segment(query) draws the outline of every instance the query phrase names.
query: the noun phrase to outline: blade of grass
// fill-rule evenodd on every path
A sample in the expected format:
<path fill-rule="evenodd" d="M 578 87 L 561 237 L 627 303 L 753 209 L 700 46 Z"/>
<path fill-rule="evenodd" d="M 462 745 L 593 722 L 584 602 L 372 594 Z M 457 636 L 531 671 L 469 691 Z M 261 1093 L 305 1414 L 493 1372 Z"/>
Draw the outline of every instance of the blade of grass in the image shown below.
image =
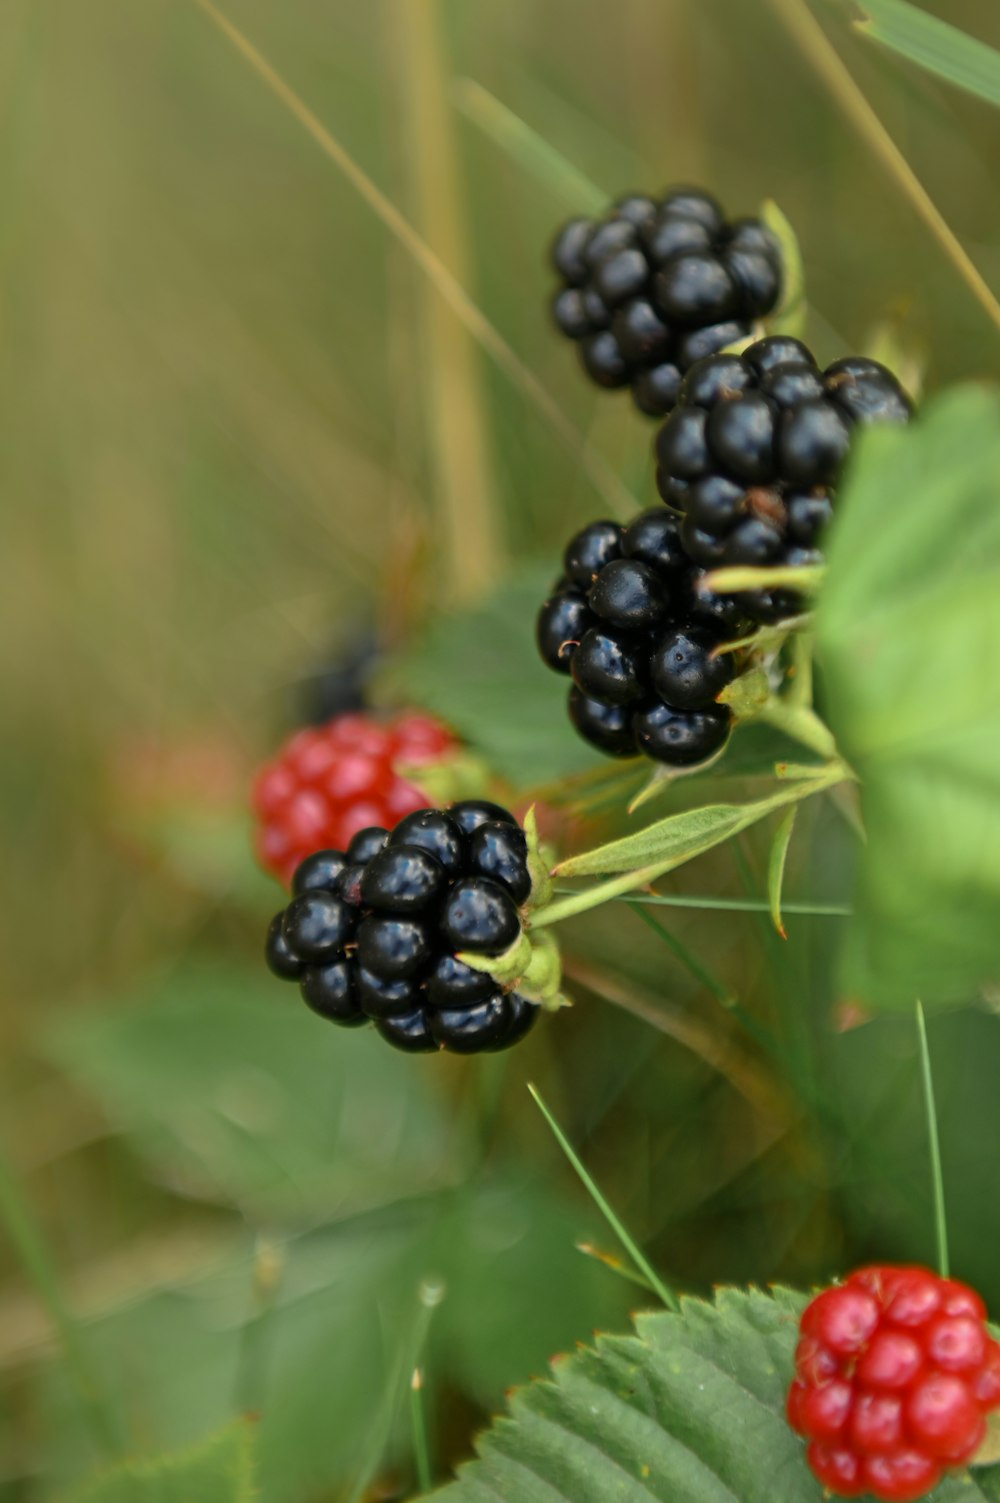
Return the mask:
<path fill-rule="evenodd" d="M 535 1086 L 529 1082 L 528 1090 L 544 1117 L 566 1157 L 601 1213 L 639 1271 L 666 1308 L 676 1311 L 680 1308 L 676 1294 L 662 1281 L 609 1204 L 575 1152 L 565 1134 Z"/>
<path fill-rule="evenodd" d="M 673 894 L 632 894 L 610 900 L 642 906 L 662 906 L 683 909 L 759 914 L 771 911 L 769 902 L 761 900 Z M 825 917 L 850 917 L 853 911 L 851 905 L 830 903 L 787 902 L 782 905 L 784 913 L 804 916 Z M 572 894 L 576 889 L 557 885 L 554 889 L 555 894 Z"/>
<path fill-rule="evenodd" d="M 457 320 L 424 278 L 418 290 L 425 344 L 424 379 L 421 388 L 434 480 L 432 493 L 441 511 L 440 529 L 449 597 L 457 603 L 478 598 L 503 566 L 504 551 L 502 547 L 488 422 L 477 349 L 466 326 Z M 469 251 L 451 123 L 445 101 L 448 79 L 439 0 L 396 0 L 387 7 L 387 36 L 402 106 L 403 146 L 413 193 L 414 219 L 432 250 L 462 284 L 468 282 Z"/>
<path fill-rule="evenodd" d="M 282 76 L 238 27 L 209 0 L 193 0 L 213 25 L 310 136 L 323 153 L 337 167 L 384 226 L 401 243 L 466 328 L 511 381 L 538 410 L 570 453 L 578 460 L 594 488 L 617 514 L 624 517 L 637 510 L 637 501 L 599 453 L 584 442 L 576 426 L 567 417 L 537 376 L 525 365 L 439 257 Z"/>
<path fill-rule="evenodd" d="M 768 879 L 770 914 L 776 931 L 782 939 L 788 939 L 782 916 L 782 888 L 787 857 L 797 813 L 797 807 L 793 806 L 780 822 L 773 838 L 768 867 Z"/>
<path fill-rule="evenodd" d="M 61 1347 L 83 1420 L 98 1453 L 104 1460 L 112 1460 L 121 1455 L 124 1448 L 115 1413 L 97 1376 L 79 1324 L 73 1316 L 63 1293 L 60 1277 L 44 1238 L 3 1149 L 0 1145 L 0 1221 L 31 1285 L 47 1315 Z"/>
<path fill-rule="evenodd" d="M 452 91 L 453 102 L 458 111 L 492 140 L 513 160 L 554 192 L 571 208 L 583 214 L 596 215 L 607 205 L 610 196 L 572 165 L 559 151 L 478 82 L 464 77 L 455 81 Z"/>
<path fill-rule="evenodd" d="M 918 1000 L 916 1004 L 916 1022 L 919 1046 L 921 1074 L 928 1135 L 938 1269 L 942 1277 L 949 1277 L 950 1265 L 944 1188 L 934 1088 L 923 1003 Z"/>
<path fill-rule="evenodd" d="M 940 18 L 901 0 L 856 0 L 856 4 L 866 15 L 853 21 L 854 28 L 860 33 L 936 76 L 996 106 L 1000 106 L 1000 52 Z"/>
<path fill-rule="evenodd" d="M 1000 304 L 992 291 L 872 106 L 803 0 L 768 0 L 771 6 L 844 113 L 887 170 L 936 239 L 951 262 L 996 327 L 1000 330 Z"/>
<path fill-rule="evenodd" d="M 575 1245 L 580 1253 L 595 1260 L 625 1280 L 649 1292 L 656 1292 L 645 1277 L 631 1268 L 618 1256 L 600 1249 L 590 1243 L 580 1242 Z"/>

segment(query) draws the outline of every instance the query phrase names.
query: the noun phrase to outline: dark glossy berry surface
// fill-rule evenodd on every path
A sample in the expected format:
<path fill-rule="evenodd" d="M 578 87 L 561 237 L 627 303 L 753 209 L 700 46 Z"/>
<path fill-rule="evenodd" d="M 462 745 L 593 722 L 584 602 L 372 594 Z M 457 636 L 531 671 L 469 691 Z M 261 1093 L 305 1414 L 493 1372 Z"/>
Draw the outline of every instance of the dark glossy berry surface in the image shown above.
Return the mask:
<path fill-rule="evenodd" d="M 612 330 L 625 357 L 631 362 L 653 365 L 669 356 L 671 345 L 671 331 L 646 299 L 633 298 L 613 317 Z"/>
<path fill-rule="evenodd" d="M 432 961 L 434 953 L 431 932 L 427 924 L 417 919 L 379 914 L 369 914 L 360 923 L 357 930 L 357 953 L 359 964 L 367 971 L 386 980 L 402 980 L 418 976 Z"/>
<path fill-rule="evenodd" d="M 684 378 L 681 391 L 681 400 L 684 404 L 710 409 L 720 400 L 732 398 L 747 390 L 753 383 L 754 375 L 751 369 L 740 356 L 721 354 L 708 355 L 692 365 Z"/>
<path fill-rule="evenodd" d="M 730 715 L 727 707 L 714 705 L 701 711 L 679 711 L 661 703 L 655 703 L 636 713 L 633 724 L 637 742 L 641 750 L 653 759 L 670 765 L 685 766 L 697 764 L 715 754 L 725 743 L 729 735 Z"/>
<path fill-rule="evenodd" d="M 584 740 L 608 755 L 618 757 L 630 757 L 638 754 L 630 709 L 606 704 L 586 695 L 575 685 L 569 693 L 568 708 L 571 722 Z"/>
<path fill-rule="evenodd" d="M 709 472 L 711 460 L 706 436 L 707 413 L 700 407 L 678 406 L 669 416 L 657 435 L 656 452 L 658 463 L 671 479 L 695 480 Z"/>
<path fill-rule="evenodd" d="M 438 1045 L 456 1053 L 471 1053 L 493 1048 L 503 1043 L 509 1024 L 509 1016 L 502 993 L 494 992 L 489 998 L 466 1008 L 446 1009 L 428 1012 L 428 1026 Z"/>
<path fill-rule="evenodd" d="M 344 903 L 355 909 L 360 908 L 362 901 L 361 885 L 365 869 L 365 863 L 351 863 L 343 869 L 338 879 L 338 893 Z"/>
<path fill-rule="evenodd" d="M 448 881 L 447 873 L 436 857 L 420 847 L 392 843 L 376 854 L 367 865 L 362 882 L 362 900 L 366 906 L 399 914 L 421 913 L 433 907 L 442 897 Z"/>
<path fill-rule="evenodd" d="M 786 335 L 766 336 L 745 349 L 742 357 L 759 376 L 780 365 L 791 363 L 804 363 L 808 365 L 815 365 L 815 360 L 811 351 L 802 341 Z"/>
<path fill-rule="evenodd" d="M 468 855 L 469 871 L 497 882 L 508 891 L 518 905 L 525 903 L 530 895 L 531 883 L 527 862 L 528 854 L 526 836 L 520 828 L 501 821 L 489 821 L 480 826 L 470 837 Z"/>
<path fill-rule="evenodd" d="M 268 929 L 265 950 L 266 963 L 274 975 L 284 980 L 297 980 L 302 975 L 303 963 L 290 949 L 284 937 L 283 930 L 284 909 L 271 920 Z"/>
<path fill-rule="evenodd" d="M 611 561 L 620 556 L 621 548 L 622 528 L 618 523 L 607 521 L 597 521 L 584 528 L 571 539 L 564 552 L 564 572 L 569 582 L 578 590 L 584 592 L 588 590 L 599 572 Z"/>
<path fill-rule="evenodd" d="M 690 620 L 698 622 L 706 622 L 715 626 L 727 640 L 733 640 L 741 635 L 747 622 L 747 614 L 741 596 L 725 595 L 702 588 L 705 570 L 695 569 L 690 577 Z"/>
<path fill-rule="evenodd" d="M 426 994 L 428 1005 L 437 1008 L 458 1008 L 470 1006 L 492 995 L 496 985 L 492 977 L 467 965 L 450 952 L 445 952 L 438 957 L 426 981 Z"/>
<path fill-rule="evenodd" d="M 747 331 L 745 323 L 733 319 L 687 330 L 678 339 L 674 357 L 685 370 L 701 359 L 723 351 L 744 337 Z"/>
<path fill-rule="evenodd" d="M 324 963 L 338 957 L 353 933 L 355 921 L 355 911 L 338 897 L 325 891 L 318 890 L 306 892 L 294 898 L 285 911 L 282 926 L 282 936 L 289 951 L 304 963 Z"/>
<path fill-rule="evenodd" d="M 627 219 L 610 218 L 595 227 L 588 239 L 582 253 L 583 260 L 590 271 L 594 272 L 604 260 L 624 249 L 636 246 L 639 242 L 637 227 Z"/>
<path fill-rule="evenodd" d="M 713 237 L 719 235 L 723 229 L 725 221 L 724 211 L 716 198 L 705 190 L 694 186 L 682 185 L 670 189 L 663 199 L 663 209 L 673 214 L 687 217 L 701 222 Z"/>
<path fill-rule="evenodd" d="M 824 395 L 824 380 L 814 366 L 801 362 L 796 364 L 788 363 L 775 366 L 764 373 L 759 382 L 759 391 L 777 407 L 783 409 L 794 408 L 803 402 L 819 399 Z"/>
<path fill-rule="evenodd" d="M 712 238 L 705 225 L 697 219 L 672 212 L 660 212 L 642 228 L 641 239 L 653 268 L 661 267 L 678 254 L 693 251 L 711 251 Z"/>
<path fill-rule="evenodd" d="M 405 1013 L 422 1004 L 423 996 L 419 981 L 409 978 L 390 979 L 377 975 L 359 964 L 356 968 L 356 981 L 360 1003 L 366 1015 L 374 1020 Z"/>
<path fill-rule="evenodd" d="M 606 566 L 592 585 L 587 597 L 589 606 L 602 621 L 625 630 L 644 630 L 656 626 L 666 615 L 669 604 L 667 589 L 660 577 L 651 567 L 635 559 L 618 559 Z"/>
<path fill-rule="evenodd" d="M 571 284 L 580 284 L 588 278 L 588 268 L 583 258 L 583 253 L 593 231 L 593 225 L 590 220 L 579 218 L 567 223 L 560 231 L 552 247 L 552 260 L 556 270 Z"/>
<path fill-rule="evenodd" d="M 775 409 L 760 393 L 749 392 L 734 400 L 718 402 L 707 417 L 706 439 L 714 461 L 732 478 L 746 485 L 756 485 L 770 480 L 774 473 Z"/>
<path fill-rule="evenodd" d="M 668 321 L 681 327 L 717 324 L 729 318 L 738 310 L 739 298 L 733 280 L 720 258 L 712 251 L 691 250 L 675 256 L 664 264 L 653 279 L 652 296 L 655 306 Z"/>
<path fill-rule="evenodd" d="M 479 799 L 459 801 L 450 807 L 449 814 L 463 835 L 468 837 L 485 822 L 501 821 L 516 826 L 517 822 L 509 811 L 497 804 L 487 800 Z"/>
<path fill-rule="evenodd" d="M 725 539 L 723 557 L 726 564 L 732 566 L 763 566 L 776 561 L 782 555 L 783 541 L 781 532 L 769 523 L 757 517 L 749 517 L 739 523 Z"/>
<path fill-rule="evenodd" d="M 716 654 L 719 636 L 706 626 L 701 627 L 692 624 L 673 630 L 659 642 L 652 655 L 650 669 L 654 689 L 660 699 L 678 709 L 701 709 L 713 703 L 720 692 L 734 677 L 735 667 L 732 653 Z"/>
<path fill-rule="evenodd" d="M 347 865 L 347 858 L 343 852 L 334 850 L 320 850 L 308 857 L 296 868 L 292 881 L 292 890 L 295 895 L 311 890 L 337 891 L 339 878 Z"/>
<path fill-rule="evenodd" d="M 710 532 L 698 526 L 689 512 L 681 522 L 680 535 L 687 554 L 694 564 L 710 569 L 718 566 L 722 561 L 725 549 L 725 538 L 714 532 Z"/>
<path fill-rule="evenodd" d="M 881 422 L 906 423 L 912 414 L 912 405 L 893 373 L 877 361 L 854 358 L 835 362 L 824 372 L 824 384 L 827 392 L 849 419 L 864 423 Z"/>
<path fill-rule="evenodd" d="M 647 565 L 661 575 L 679 577 L 687 572 L 688 561 L 679 537 L 678 520 L 660 505 L 641 513 L 627 526 L 622 539 L 622 552 L 626 557 L 635 559 Z"/>
<path fill-rule="evenodd" d="M 723 475 L 717 473 L 704 477 L 690 486 L 686 503 L 686 514 L 693 526 L 715 536 L 721 536 L 732 528 L 747 511 L 747 493 L 744 485 Z"/>
<path fill-rule="evenodd" d="M 389 831 L 379 826 L 371 826 L 362 829 L 354 836 L 347 847 L 346 858 L 348 863 L 365 863 L 387 844 Z"/>
<path fill-rule="evenodd" d="M 462 831 L 456 819 L 444 810 L 428 809 L 414 812 L 401 821 L 390 837 L 390 847 L 401 845 L 420 848 L 435 858 L 451 877 L 463 869 L 465 847 Z"/>
<path fill-rule="evenodd" d="M 677 364 L 669 360 L 637 372 L 632 381 L 632 395 L 637 408 L 647 415 L 655 417 L 669 413 L 676 403 L 681 381 L 681 371 Z"/>
<path fill-rule="evenodd" d="M 496 1052 L 513 1046 L 526 1036 L 536 1024 L 541 1012 L 541 1008 L 519 993 L 513 992 L 507 994 L 504 1000 L 507 1017 L 505 1033 L 500 1041 L 489 1046 L 490 1052 Z"/>
<path fill-rule="evenodd" d="M 626 246 L 600 262 L 595 269 L 594 280 L 598 293 L 609 308 L 616 307 L 627 299 L 632 299 L 644 291 L 649 277 L 649 265 L 642 251 L 637 246 Z"/>
<path fill-rule="evenodd" d="M 575 287 L 568 287 L 561 290 L 554 299 L 552 305 L 552 314 L 558 328 L 570 339 L 579 340 L 594 332 L 582 289 Z"/>
<path fill-rule="evenodd" d="M 730 247 L 762 253 L 780 267 L 781 261 L 781 248 L 778 239 L 762 220 L 757 218 L 745 217 L 730 222 L 728 243 Z"/>
<path fill-rule="evenodd" d="M 559 591 L 542 604 L 536 623 L 536 642 L 543 661 L 554 671 L 568 673 L 574 652 L 586 630 L 596 622 L 583 595 L 573 591 Z"/>
<path fill-rule="evenodd" d="M 357 983 L 357 969 L 351 961 L 339 961 L 324 967 L 310 967 L 303 972 L 300 983 L 300 992 L 303 999 L 312 1011 L 332 1022 L 345 1026 L 353 1027 L 363 1025 L 369 1019 L 362 1010 Z"/>
<path fill-rule="evenodd" d="M 431 1052 L 437 1050 L 438 1046 L 431 1035 L 424 1009 L 419 1007 L 407 1013 L 384 1018 L 376 1023 L 377 1030 L 383 1039 L 388 1043 L 404 1052 L 413 1053 Z"/>
<path fill-rule="evenodd" d="M 772 311 L 780 300 L 781 280 L 779 269 L 772 257 L 760 251 L 737 245 L 732 245 L 723 251 L 720 259 L 737 290 L 739 311 L 749 320 L 761 317 Z"/>
<path fill-rule="evenodd" d="M 790 539 L 799 545 L 809 547 L 818 541 L 832 517 L 833 509 L 830 497 L 823 491 L 801 494 L 793 494 L 787 498 L 788 531 Z"/>
<path fill-rule="evenodd" d="M 654 200 L 647 195 L 636 193 L 629 193 L 617 199 L 612 206 L 614 217 L 625 220 L 640 229 L 654 217 L 657 211 L 657 206 Z"/>
<path fill-rule="evenodd" d="M 609 328 L 582 339 L 578 346 L 583 364 L 589 376 L 600 386 L 612 389 L 624 386 L 629 381 L 629 365 L 614 335 Z"/>
<path fill-rule="evenodd" d="M 777 447 L 782 474 L 793 484 L 811 486 L 826 484 L 836 479 L 849 448 L 851 433 L 848 421 L 832 401 L 820 399 L 804 403 L 783 415 L 780 426 Z"/>
<path fill-rule="evenodd" d="M 518 938 L 521 928 L 516 904 L 508 892 L 496 882 L 484 877 L 467 877 L 455 884 L 449 892 L 444 905 L 441 923 L 443 932 L 455 951 L 468 950 L 479 953 L 498 955 L 510 947 Z"/>

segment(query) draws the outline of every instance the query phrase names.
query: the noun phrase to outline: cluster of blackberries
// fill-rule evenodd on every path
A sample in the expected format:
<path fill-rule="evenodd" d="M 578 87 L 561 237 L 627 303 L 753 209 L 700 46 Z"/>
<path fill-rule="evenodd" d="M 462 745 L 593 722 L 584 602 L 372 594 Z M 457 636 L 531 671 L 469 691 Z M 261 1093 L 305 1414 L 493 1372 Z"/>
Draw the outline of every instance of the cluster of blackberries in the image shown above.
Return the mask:
<path fill-rule="evenodd" d="M 724 566 L 794 566 L 822 562 L 817 545 L 832 511 L 838 478 L 858 424 L 907 422 L 912 405 L 892 372 L 876 361 L 856 356 L 838 360 L 821 372 L 807 345 L 788 336 L 771 336 L 753 343 L 741 356 L 718 353 L 695 363 L 681 382 L 677 404 L 656 437 L 657 485 L 663 501 L 683 514 L 679 536 L 691 562 L 708 569 Z M 755 621 L 772 621 L 793 615 L 803 607 L 797 592 L 781 589 L 741 594 L 744 612 Z"/>
<path fill-rule="evenodd" d="M 584 369 L 599 386 L 612 388 L 630 385 L 636 405 L 649 416 L 662 416 L 674 407 L 683 375 L 698 359 L 728 347 L 750 333 L 753 322 L 775 309 L 782 291 L 782 257 L 777 239 L 760 219 L 746 217 L 728 223 L 718 202 L 703 190 L 679 186 L 658 201 L 637 194 L 620 199 L 602 220 L 574 219 L 564 226 L 553 245 L 552 260 L 564 283 L 553 300 L 555 324 L 577 344 Z"/>
<path fill-rule="evenodd" d="M 270 922 L 265 956 L 272 971 L 282 979 L 299 981 L 302 996 L 311 1009 L 332 1022 L 351 1028 L 372 1021 L 386 1041 L 410 1053 L 444 1048 L 459 1053 L 501 1050 L 521 1040 L 537 1019 L 538 1007 L 516 992 L 504 993 L 492 977 L 459 961 L 456 951 L 498 956 L 515 944 L 522 932 L 520 909 L 531 893 L 526 835 L 508 811 L 488 801 L 463 801 L 446 810 L 424 809 L 406 816 L 392 832 L 373 826 L 357 833 L 345 851 L 321 850 L 305 859 L 294 873 L 292 902 Z"/>
<path fill-rule="evenodd" d="M 730 710 L 715 699 L 736 672 L 732 653 L 716 653 L 720 644 L 739 635 L 743 617 L 739 603 L 699 589 L 704 571 L 692 565 L 682 546 L 679 519 L 660 507 L 639 514 L 627 527 L 606 520 L 592 523 L 571 540 L 564 554 L 564 572 L 538 614 L 536 635 L 540 654 L 550 668 L 573 677 L 568 713 L 580 736 L 610 756 L 644 755 L 676 767 L 699 764 L 721 748 L 729 734 Z"/>

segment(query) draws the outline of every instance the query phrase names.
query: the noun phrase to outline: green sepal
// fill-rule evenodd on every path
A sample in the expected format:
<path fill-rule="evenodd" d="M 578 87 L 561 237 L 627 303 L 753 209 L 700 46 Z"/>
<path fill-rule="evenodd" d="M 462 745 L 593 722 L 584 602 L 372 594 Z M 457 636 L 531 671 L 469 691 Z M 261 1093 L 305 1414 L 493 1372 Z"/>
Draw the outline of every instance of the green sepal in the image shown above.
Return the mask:
<path fill-rule="evenodd" d="M 558 943 L 549 931 L 542 931 L 531 937 L 531 957 L 527 967 L 517 982 L 517 991 L 547 1010 L 556 1010 L 569 1004 L 567 999 L 561 995 L 562 975 L 561 956 Z"/>
<path fill-rule="evenodd" d="M 765 321 L 767 333 L 801 337 L 805 329 L 807 308 L 805 292 L 804 264 L 798 239 L 790 222 L 774 200 L 768 199 L 760 206 L 759 216 L 779 242 L 782 260 L 782 292 L 779 305 Z"/>
<path fill-rule="evenodd" d="M 531 884 L 531 889 L 528 901 L 528 908 L 537 908 L 548 902 L 552 894 L 552 884 L 549 869 L 549 864 L 540 841 L 535 805 L 531 805 L 524 818 L 523 827 L 527 842 L 527 863 Z"/>
<path fill-rule="evenodd" d="M 508 985 L 513 982 L 526 970 L 531 958 L 531 941 L 526 933 L 522 932 L 514 944 L 501 954 L 496 956 L 490 956 L 475 952 L 459 952 L 457 958 L 469 967 L 492 977 L 501 985 Z"/>
<path fill-rule="evenodd" d="M 756 716 L 766 704 L 771 694 L 770 680 L 767 673 L 763 667 L 755 666 L 731 681 L 717 696 L 718 702 L 729 706 L 736 720 L 745 720 Z"/>

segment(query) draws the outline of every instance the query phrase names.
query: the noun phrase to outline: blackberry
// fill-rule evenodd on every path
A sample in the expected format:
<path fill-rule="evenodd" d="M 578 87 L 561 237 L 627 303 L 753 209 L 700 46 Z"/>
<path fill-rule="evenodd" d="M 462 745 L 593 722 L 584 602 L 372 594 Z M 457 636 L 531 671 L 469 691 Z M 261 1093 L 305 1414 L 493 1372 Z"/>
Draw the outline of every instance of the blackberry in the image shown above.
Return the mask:
<path fill-rule="evenodd" d="M 458 951 L 498 956 L 514 945 L 522 934 L 521 906 L 529 900 L 532 885 L 526 835 L 508 809 L 486 800 L 464 800 L 443 809 L 422 809 L 406 815 L 391 835 L 379 826 L 367 826 L 355 835 L 347 849 L 313 852 L 293 875 L 293 898 L 268 927 L 265 955 L 270 969 L 283 980 L 297 981 L 308 1008 L 329 1021 L 350 1028 L 372 1021 L 383 1039 L 410 1053 L 444 1048 L 462 1054 L 509 1047 L 525 1035 L 538 1019 L 538 1006 L 516 992 L 505 992 L 494 977 L 459 960 Z"/>
<path fill-rule="evenodd" d="M 821 370 L 806 344 L 787 336 L 768 336 L 749 346 L 741 356 L 713 355 L 694 364 L 684 377 L 675 406 L 656 436 L 657 487 L 666 505 L 681 516 L 678 537 L 691 563 L 703 569 L 727 566 L 792 566 L 823 561 L 819 546 L 832 513 L 839 481 L 858 424 L 908 421 L 912 406 L 892 372 L 868 358 L 850 357 Z M 750 591 L 733 600 L 733 614 L 764 622 L 783 619 L 804 609 L 804 600 L 794 589 Z M 725 610 L 717 597 L 710 610 L 704 601 L 694 608 L 702 617 Z"/>
<path fill-rule="evenodd" d="M 727 222 L 720 204 L 698 188 L 672 188 L 656 201 L 640 193 L 623 196 L 601 220 L 573 219 L 563 226 L 552 245 L 551 261 L 562 282 L 553 297 L 552 314 L 558 330 L 577 344 L 582 364 L 594 383 L 607 388 L 630 387 L 636 406 L 648 416 L 663 416 L 674 407 L 683 374 L 694 362 L 750 335 L 754 324 L 779 306 L 783 276 L 781 248 L 763 221 L 749 217 Z"/>
<path fill-rule="evenodd" d="M 701 573 L 688 556 L 700 530 L 668 511 L 654 507 L 612 535 L 609 524 L 592 524 L 571 540 L 563 557 L 592 578 L 585 601 L 592 623 L 579 637 L 563 637 L 555 654 L 551 626 L 560 590 L 541 606 L 538 625 L 539 649 L 548 666 L 573 677 L 568 703 L 569 718 L 581 737 L 606 755 L 626 758 L 642 753 L 660 762 L 686 767 L 711 757 L 727 741 L 731 712 L 716 699 L 737 670 L 734 654 L 715 654 L 720 643 L 741 634 L 745 621 L 738 603 L 699 591 Z M 743 517 L 743 487 L 722 477 L 706 476 L 692 482 L 691 492 L 708 519 Z M 665 446 L 666 453 L 687 455 L 693 472 L 708 414 L 688 405 L 676 411 L 664 426 L 675 435 Z M 721 561 L 722 542 L 704 531 L 708 565 Z"/>

